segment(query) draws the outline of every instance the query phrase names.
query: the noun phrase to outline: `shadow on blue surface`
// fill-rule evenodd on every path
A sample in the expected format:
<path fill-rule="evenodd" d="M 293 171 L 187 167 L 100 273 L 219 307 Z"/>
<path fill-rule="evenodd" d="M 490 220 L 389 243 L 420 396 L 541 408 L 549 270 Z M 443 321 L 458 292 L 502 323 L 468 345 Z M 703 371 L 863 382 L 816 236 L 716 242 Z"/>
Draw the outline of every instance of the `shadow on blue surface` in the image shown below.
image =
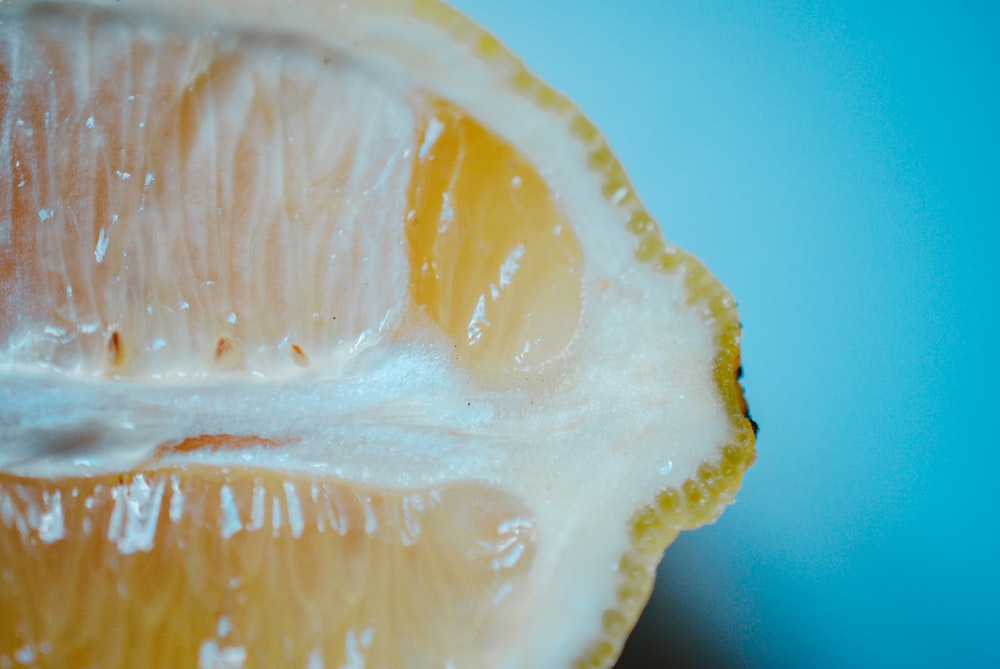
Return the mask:
<path fill-rule="evenodd" d="M 713 643 L 705 628 L 705 623 L 692 614 L 691 609 L 681 598 L 673 595 L 665 585 L 669 580 L 669 563 L 659 569 L 658 581 L 660 585 L 630 636 L 615 669 L 733 669 L 733 665 L 725 659 Z"/>

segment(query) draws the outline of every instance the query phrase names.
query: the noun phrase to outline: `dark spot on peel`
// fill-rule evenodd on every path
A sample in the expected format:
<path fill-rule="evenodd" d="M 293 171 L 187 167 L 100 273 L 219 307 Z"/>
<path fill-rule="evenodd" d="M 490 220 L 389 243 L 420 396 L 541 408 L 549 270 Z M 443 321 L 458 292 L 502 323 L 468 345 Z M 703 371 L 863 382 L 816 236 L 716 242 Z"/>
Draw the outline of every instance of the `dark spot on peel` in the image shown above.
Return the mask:
<path fill-rule="evenodd" d="M 741 382 L 740 382 L 744 375 L 744 370 L 742 364 L 739 364 L 735 372 L 735 378 L 740 391 L 741 405 L 743 416 L 749 421 L 755 440 L 759 432 L 759 425 L 751 416 L 749 406 L 746 400 L 745 391 Z"/>

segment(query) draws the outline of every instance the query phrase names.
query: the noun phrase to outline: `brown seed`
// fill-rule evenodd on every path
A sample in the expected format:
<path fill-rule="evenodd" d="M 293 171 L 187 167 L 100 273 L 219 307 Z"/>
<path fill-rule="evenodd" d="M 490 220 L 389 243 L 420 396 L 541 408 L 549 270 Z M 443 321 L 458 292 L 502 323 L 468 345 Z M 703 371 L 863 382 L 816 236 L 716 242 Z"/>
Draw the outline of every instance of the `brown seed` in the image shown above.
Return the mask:
<path fill-rule="evenodd" d="M 309 365 L 310 361 L 308 356 L 301 347 L 300 345 L 293 343 L 290 348 L 291 357 L 294 364 L 299 367 L 305 367 Z"/>
<path fill-rule="evenodd" d="M 111 334 L 108 343 L 108 358 L 109 364 L 112 368 L 117 369 L 121 368 L 124 364 L 125 352 L 121 334 L 118 330 L 114 330 Z"/>
<path fill-rule="evenodd" d="M 220 367 L 227 369 L 233 369 L 240 366 L 243 361 L 243 353 L 238 341 L 228 334 L 223 334 L 218 338 L 215 349 L 215 363 Z"/>

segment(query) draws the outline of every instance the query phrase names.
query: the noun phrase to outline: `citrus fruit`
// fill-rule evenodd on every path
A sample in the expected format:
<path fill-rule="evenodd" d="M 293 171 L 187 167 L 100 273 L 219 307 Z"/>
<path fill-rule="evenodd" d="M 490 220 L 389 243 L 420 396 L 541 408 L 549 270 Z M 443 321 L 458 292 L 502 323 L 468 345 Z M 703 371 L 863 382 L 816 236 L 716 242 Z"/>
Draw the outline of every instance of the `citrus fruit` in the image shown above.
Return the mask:
<path fill-rule="evenodd" d="M 610 665 L 649 595 L 656 563 L 677 532 L 716 519 L 753 459 L 753 432 L 739 384 L 739 324 L 732 297 L 695 258 L 664 242 L 599 132 L 564 98 L 538 81 L 491 36 L 437 1 L 93 1 L 85 3 L 6 2 L 0 12 L 0 514 L 0 666 L 157 667 L 542 667 Z"/>

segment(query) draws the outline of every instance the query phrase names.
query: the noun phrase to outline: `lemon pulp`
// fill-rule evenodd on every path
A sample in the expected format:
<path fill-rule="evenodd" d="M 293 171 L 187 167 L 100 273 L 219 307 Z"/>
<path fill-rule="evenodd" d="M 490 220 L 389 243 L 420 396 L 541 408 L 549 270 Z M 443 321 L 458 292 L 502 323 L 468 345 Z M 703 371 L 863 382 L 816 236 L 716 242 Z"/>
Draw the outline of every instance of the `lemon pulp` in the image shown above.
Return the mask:
<path fill-rule="evenodd" d="M 399 332 L 410 308 L 424 313 L 452 339 L 458 356 L 484 372 L 537 369 L 563 352 L 577 325 L 581 301 L 581 251 L 572 229 L 542 178 L 518 150 L 456 106 L 419 90 L 410 94 L 366 77 L 339 52 L 324 53 L 240 33 L 191 38 L 172 33 L 136 35 L 141 26 L 96 15 L 85 21 L 93 34 L 89 42 L 67 41 L 61 32 L 78 17 L 53 16 L 24 43 L 7 45 L 9 67 L 4 72 L 11 178 L 0 185 L 1 218 L 14 222 L 0 251 L 5 289 L 0 329 L 11 358 L 75 373 L 168 377 L 242 368 L 265 375 L 282 374 L 370 337 Z"/>

